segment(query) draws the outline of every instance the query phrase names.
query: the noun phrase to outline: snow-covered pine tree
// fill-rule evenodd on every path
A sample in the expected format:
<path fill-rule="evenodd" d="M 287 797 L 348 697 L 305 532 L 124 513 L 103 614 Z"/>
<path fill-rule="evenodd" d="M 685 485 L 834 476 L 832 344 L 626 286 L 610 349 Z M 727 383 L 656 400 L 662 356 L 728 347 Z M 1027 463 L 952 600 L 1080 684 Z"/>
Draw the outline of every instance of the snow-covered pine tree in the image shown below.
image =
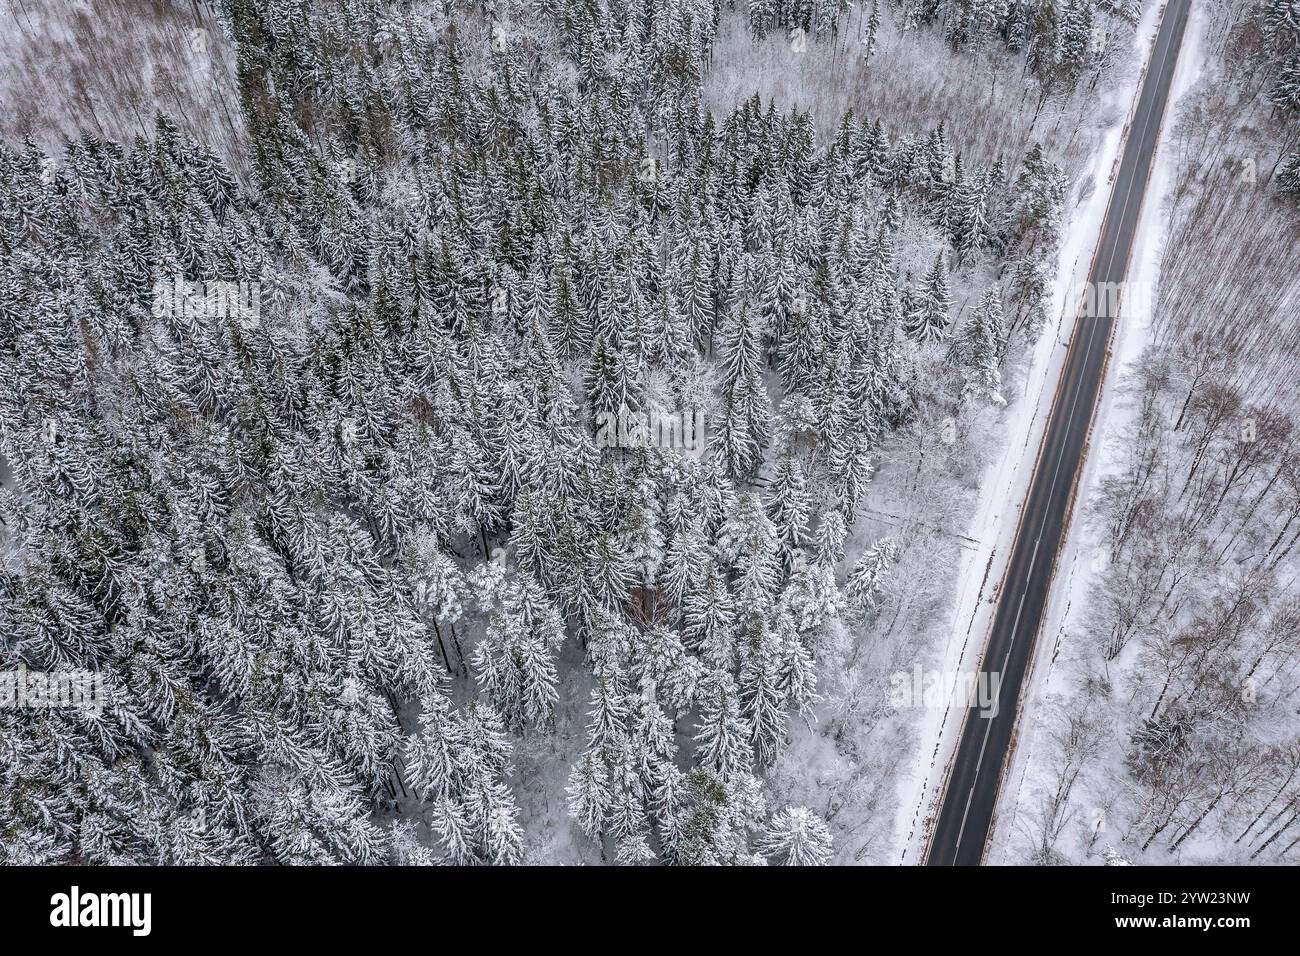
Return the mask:
<path fill-rule="evenodd" d="M 863 553 L 846 583 L 845 594 L 851 606 L 862 613 L 869 614 L 877 608 L 889 568 L 899 555 L 899 545 L 892 538 L 881 538 Z"/>
<path fill-rule="evenodd" d="M 980 396 L 996 404 L 1002 404 L 1000 361 L 1003 345 L 1003 320 L 999 289 L 995 286 L 987 290 L 979 306 L 954 339 L 952 355 L 966 383 L 965 390 L 969 394 Z"/>
<path fill-rule="evenodd" d="M 951 298 L 948 290 L 946 269 L 940 253 L 923 279 L 920 287 L 913 299 L 911 312 L 905 317 L 904 329 L 908 335 L 920 342 L 935 342 L 943 339 L 947 331 Z"/>
<path fill-rule="evenodd" d="M 792 866 L 818 866 L 827 863 L 832 851 L 832 840 L 826 824 L 817 814 L 803 807 L 782 808 L 772 817 L 761 843 L 763 852 L 782 864 Z"/>

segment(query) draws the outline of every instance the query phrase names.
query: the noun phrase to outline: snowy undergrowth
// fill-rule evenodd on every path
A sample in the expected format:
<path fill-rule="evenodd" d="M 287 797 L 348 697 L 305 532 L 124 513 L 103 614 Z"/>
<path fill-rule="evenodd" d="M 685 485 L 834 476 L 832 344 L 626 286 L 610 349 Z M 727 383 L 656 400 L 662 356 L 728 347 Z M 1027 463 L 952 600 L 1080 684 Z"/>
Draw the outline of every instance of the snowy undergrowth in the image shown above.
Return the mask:
<path fill-rule="evenodd" d="M 902 13 L 890 3 L 878 3 L 876 38 L 868 57 L 864 40 L 873 4 L 854 4 L 835 36 L 794 45 L 787 33 L 774 32 L 756 42 L 739 12 L 724 13 L 710 71 L 703 87 L 709 103 L 716 109 L 727 109 L 752 96 L 809 112 L 821 136 L 831 136 L 846 112 L 881 122 L 892 135 L 943 125 L 968 162 L 987 164 L 1021 155 L 1036 141 L 1042 146 L 1048 159 L 1076 171 L 1092 147 L 1093 113 L 1099 94 L 1112 80 L 1131 28 L 1120 20 L 1108 24 L 1109 37 L 1094 74 L 1071 90 L 1043 98 L 1041 86 L 1027 81 L 1024 60 L 990 42 L 977 50 L 954 51 L 936 30 L 901 28 Z"/>
<path fill-rule="evenodd" d="M 28 138 L 44 151 L 57 155 L 66 140 L 88 133 L 120 141 L 152 136 L 155 112 L 167 113 L 182 130 L 211 148 L 244 175 L 239 159 L 246 148 L 231 46 L 209 4 L 185 0 L 67 0 L 11 0 L 0 33 L 0 136 L 15 142 Z"/>

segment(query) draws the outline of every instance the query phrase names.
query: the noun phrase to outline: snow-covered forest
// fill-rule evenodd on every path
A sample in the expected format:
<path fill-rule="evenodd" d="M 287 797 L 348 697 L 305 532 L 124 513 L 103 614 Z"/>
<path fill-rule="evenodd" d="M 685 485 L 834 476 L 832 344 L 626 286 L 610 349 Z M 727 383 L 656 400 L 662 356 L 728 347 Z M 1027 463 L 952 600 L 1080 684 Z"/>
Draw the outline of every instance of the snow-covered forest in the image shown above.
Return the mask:
<path fill-rule="evenodd" d="M 926 654 L 933 618 L 952 596 L 946 575 L 1023 353 L 1044 322 L 1063 218 L 1091 142 L 1091 115 L 1139 9 L 1096 0 L 749 0 L 511 0 L 499 3 L 296 0 L 65 4 L 15 0 L 3 31 L 4 146 L 0 150 L 0 671 L 96 671 L 109 688 L 103 709 L 0 709 L 0 861 L 34 863 L 879 863 L 898 809 L 892 786 L 916 716 L 890 711 L 887 676 Z M 1155 531 L 1116 536 L 1116 568 L 1163 540 L 1187 549 L 1154 590 L 1180 608 L 1179 629 L 1111 630 L 1110 651 L 1153 656 L 1172 680 L 1141 739 L 1166 738 L 1194 708 L 1203 663 L 1222 640 L 1258 683 L 1261 707 L 1288 707 L 1275 680 L 1295 652 L 1295 455 L 1268 457 L 1287 442 L 1290 362 L 1294 330 L 1282 318 L 1238 345 L 1276 358 L 1252 382 L 1219 382 L 1220 353 L 1167 347 L 1147 403 L 1169 497 L 1141 510 Z M 1224 801 L 1185 789 L 1180 805 L 1152 802 L 1140 834 Z M 1296 790 L 1279 761 L 1242 751 L 1234 771 Z M 1199 562 L 1225 548 L 1244 557 L 1210 589 Z M 1167 339 L 1188 320 L 1218 324 L 1221 314 L 1169 307 Z M 1200 253 L 1187 250 L 1186 280 L 1161 296 L 1196 296 Z M 1224 430 L 1251 409 L 1260 441 L 1244 447 Z M 1190 208 L 1179 227 L 1210 242 L 1218 228 Z M 1187 397 L 1185 422 L 1161 432 L 1165 403 Z M 1259 257 L 1296 252 L 1281 224 Z M 1154 802 L 1172 790 L 1133 771 Z M 1115 487 L 1116 508 L 1147 491 Z M 1280 88 L 1296 86 L 1294 54 Z"/>
<path fill-rule="evenodd" d="M 1300 832 L 1300 593 L 1300 403 L 1295 381 L 1300 355 L 1300 13 L 1300 4 L 1275 0 L 1262 4 L 1227 0 L 1207 6 L 1204 40 L 1208 66 L 1174 125 L 1171 147 L 1172 181 L 1154 316 L 1137 370 L 1121 384 L 1128 420 L 1116 438 L 1118 467 L 1100 485 L 1086 512 L 1097 539 L 1092 585 L 1061 644 L 1070 682 L 1045 707 L 1046 741 L 1031 772 L 1038 785 L 1019 815 L 1010 858 L 1029 862 L 1294 863 Z"/>

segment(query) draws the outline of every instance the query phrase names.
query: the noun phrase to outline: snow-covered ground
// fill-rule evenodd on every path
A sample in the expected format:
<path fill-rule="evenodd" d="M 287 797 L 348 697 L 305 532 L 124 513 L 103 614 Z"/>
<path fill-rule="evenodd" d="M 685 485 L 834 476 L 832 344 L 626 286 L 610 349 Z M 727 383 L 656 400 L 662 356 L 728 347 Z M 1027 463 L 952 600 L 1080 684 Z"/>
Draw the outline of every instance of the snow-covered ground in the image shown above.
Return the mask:
<path fill-rule="evenodd" d="M 0 135 L 14 143 L 29 137 L 35 146 L 56 157 L 62 153 L 64 140 L 87 134 L 128 142 L 135 136 L 152 136 L 155 111 L 162 111 L 189 135 L 208 146 L 232 164 L 237 175 L 244 173 L 239 158 L 246 145 L 235 74 L 233 49 L 208 4 L 172 3 L 141 4 L 130 0 L 67 0 L 57 3 L 31 2 L 6 5 L 7 15 L 0 28 Z"/>

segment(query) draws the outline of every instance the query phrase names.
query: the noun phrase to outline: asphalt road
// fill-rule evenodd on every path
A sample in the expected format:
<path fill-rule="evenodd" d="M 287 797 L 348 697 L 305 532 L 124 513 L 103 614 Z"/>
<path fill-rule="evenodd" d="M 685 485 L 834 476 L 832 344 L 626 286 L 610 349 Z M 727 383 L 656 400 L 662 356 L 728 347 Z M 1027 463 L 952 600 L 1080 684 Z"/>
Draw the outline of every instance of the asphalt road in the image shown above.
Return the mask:
<path fill-rule="evenodd" d="M 1021 687 L 1043 617 L 1057 555 L 1070 517 L 1071 505 L 1104 372 L 1111 334 L 1117 311 L 1114 299 L 1103 292 L 1096 295 L 1079 312 L 998 600 L 994 620 L 980 670 L 1002 675 L 998 693 L 996 716 L 984 717 L 978 708 L 969 708 L 926 859 L 929 865 L 977 865 L 981 861 L 1016 720 Z M 1168 0 L 1118 170 L 1089 277 L 1093 290 L 1124 281 L 1157 141 L 1190 8 L 1190 0 Z"/>

